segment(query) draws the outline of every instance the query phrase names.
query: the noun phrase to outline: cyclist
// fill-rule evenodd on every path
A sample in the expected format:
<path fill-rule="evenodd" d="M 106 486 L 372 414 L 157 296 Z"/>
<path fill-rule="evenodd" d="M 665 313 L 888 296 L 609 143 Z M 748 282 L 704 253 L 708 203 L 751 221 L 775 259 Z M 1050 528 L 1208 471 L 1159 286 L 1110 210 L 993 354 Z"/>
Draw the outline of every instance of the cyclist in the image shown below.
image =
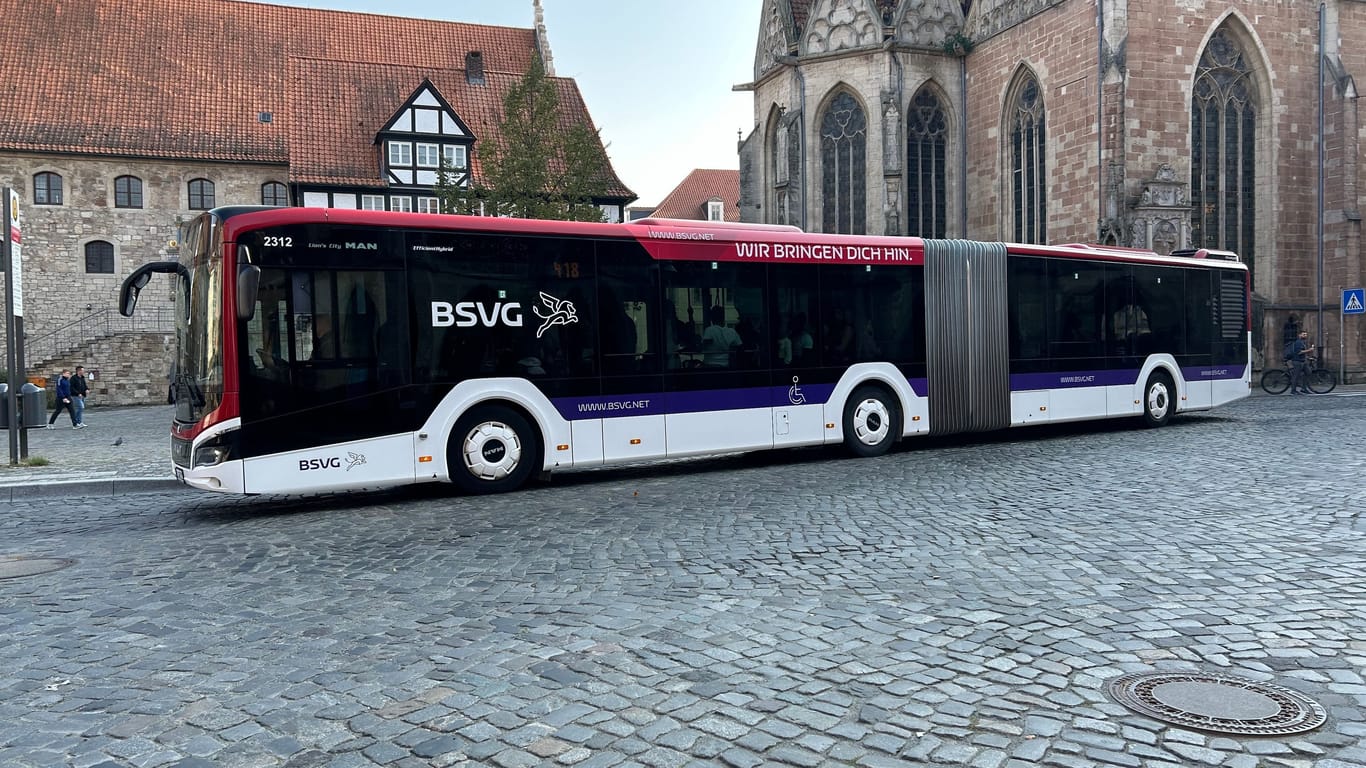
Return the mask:
<path fill-rule="evenodd" d="M 1284 351 L 1284 356 L 1287 363 L 1291 368 L 1291 394 L 1310 394 L 1307 385 L 1309 370 L 1309 359 L 1314 351 L 1314 347 L 1309 343 L 1307 331 L 1301 331 L 1296 339 L 1287 345 Z"/>

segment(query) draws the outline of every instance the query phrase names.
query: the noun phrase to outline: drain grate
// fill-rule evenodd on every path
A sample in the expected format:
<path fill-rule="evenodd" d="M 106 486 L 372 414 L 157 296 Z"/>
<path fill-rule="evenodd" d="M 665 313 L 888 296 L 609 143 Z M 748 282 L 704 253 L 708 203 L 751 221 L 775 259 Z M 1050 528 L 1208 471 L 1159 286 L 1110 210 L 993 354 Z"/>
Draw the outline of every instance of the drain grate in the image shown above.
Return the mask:
<path fill-rule="evenodd" d="M 0 580 L 38 575 L 62 569 L 74 564 L 74 560 L 58 558 L 19 556 L 0 556 Z"/>
<path fill-rule="evenodd" d="M 1232 735 L 1287 735 L 1310 731 L 1324 724 L 1327 716 L 1323 707 L 1302 694 L 1273 684 L 1226 676 L 1184 673 L 1145 673 L 1121 676 L 1108 684 L 1109 693 L 1116 701 L 1134 711 L 1165 722 L 1194 729 Z"/>

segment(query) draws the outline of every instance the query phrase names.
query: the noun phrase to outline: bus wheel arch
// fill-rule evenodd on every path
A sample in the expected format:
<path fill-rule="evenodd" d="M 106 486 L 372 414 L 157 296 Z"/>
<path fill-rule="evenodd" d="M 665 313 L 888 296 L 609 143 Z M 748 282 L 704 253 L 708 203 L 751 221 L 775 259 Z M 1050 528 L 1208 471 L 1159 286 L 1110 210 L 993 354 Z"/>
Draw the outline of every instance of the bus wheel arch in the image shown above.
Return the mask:
<path fill-rule="evenodd" d="M 482 494 L 510 491 L 522 486 L 531 476 L 540 470 L 543 460 L 543 437 L 535 421 L 524 409 L 505 401 L 486 401 L 472 406 L 457 419 L 449 435 L 446 456 L 450 481 L 467 493 Z"/>
<path fill-rule="evenodd" d="M 1143 388 L 1141 402 L 1145 426 L 1154 428 L 1166 425 L 1177 410 L 1177 390 L 1173 376 L 1165 367 L 1159 366 L 1150 373 Z"/>
<path fill-rule="evenodd" d="M 904 410 L 900 399 L 892 388 L 879 381 L 869 381 L 857 385 L 845 402 L 842 421 L 845 447 L 853 454 L 860 457 L 873 457 L 885 454 L 902 435 Z"/>

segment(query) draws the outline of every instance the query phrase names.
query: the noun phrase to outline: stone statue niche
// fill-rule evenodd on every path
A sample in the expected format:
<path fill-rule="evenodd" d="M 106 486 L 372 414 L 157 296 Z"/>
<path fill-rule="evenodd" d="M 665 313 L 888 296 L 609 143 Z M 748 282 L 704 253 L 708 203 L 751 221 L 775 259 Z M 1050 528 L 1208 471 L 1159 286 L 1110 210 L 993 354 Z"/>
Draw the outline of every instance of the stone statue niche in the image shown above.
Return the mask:
<path fill-rule="evenodd" d="M 1164 255 L 1190 246 L 1190 208 L 1186 182 L 1179 181 L 1175 169 L 1169 164 L 1164 163 L 1158 169 L 1154 177 L 1145 181 L 1131 218 L 1131 246 L 1151 250 Z"/>

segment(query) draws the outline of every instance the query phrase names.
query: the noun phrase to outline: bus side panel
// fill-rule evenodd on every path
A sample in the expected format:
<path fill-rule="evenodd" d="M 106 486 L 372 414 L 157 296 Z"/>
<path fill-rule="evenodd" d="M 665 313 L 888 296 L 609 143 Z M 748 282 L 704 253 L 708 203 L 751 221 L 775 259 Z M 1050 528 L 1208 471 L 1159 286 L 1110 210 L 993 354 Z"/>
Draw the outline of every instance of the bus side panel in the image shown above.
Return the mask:
<path fill-rule="evenodd" d="M 745 409 L 708 412 L 676 413 L 667 416 L 668 455 L 672 457 L 741 450 L 757 450 L 773 448 L 773 433 L 772 410 L 768 408 Z"/>
<path fill-rule="evenodd" d="M 250 494 L 297 493 L 302 490 L 325 491 L 372 488 L 411 484 L 415 481 L 414 442 L 411 433 L 388 437 L 350 442 L 312 449 L 305 449 L 246 459 L 244 463 L 245 492 Z"/>
<path fill-rule="evenodd" d="M 1052 398 L 1051 417 L 1053 421 L 1073 421 L 1100 418 L 1108 416 L 1108 404 L 1107 387 L 1076 387 L 1059 390 L 1056 397 Z"/>
<path fill-rule="evenodd" d="M 666 456 L 666 418 L 662 415 L 627 417 L 602 419 L 602 442 L 605 462 L 610 463 L 658 458 Z"/>
<path fill-rule="evenodd" d="M 603 427 L 603 420 L 598 419 L 571 421 L 572 451 L 572 462 L 575 467 L 600 466 L 604 460 Z"/>

